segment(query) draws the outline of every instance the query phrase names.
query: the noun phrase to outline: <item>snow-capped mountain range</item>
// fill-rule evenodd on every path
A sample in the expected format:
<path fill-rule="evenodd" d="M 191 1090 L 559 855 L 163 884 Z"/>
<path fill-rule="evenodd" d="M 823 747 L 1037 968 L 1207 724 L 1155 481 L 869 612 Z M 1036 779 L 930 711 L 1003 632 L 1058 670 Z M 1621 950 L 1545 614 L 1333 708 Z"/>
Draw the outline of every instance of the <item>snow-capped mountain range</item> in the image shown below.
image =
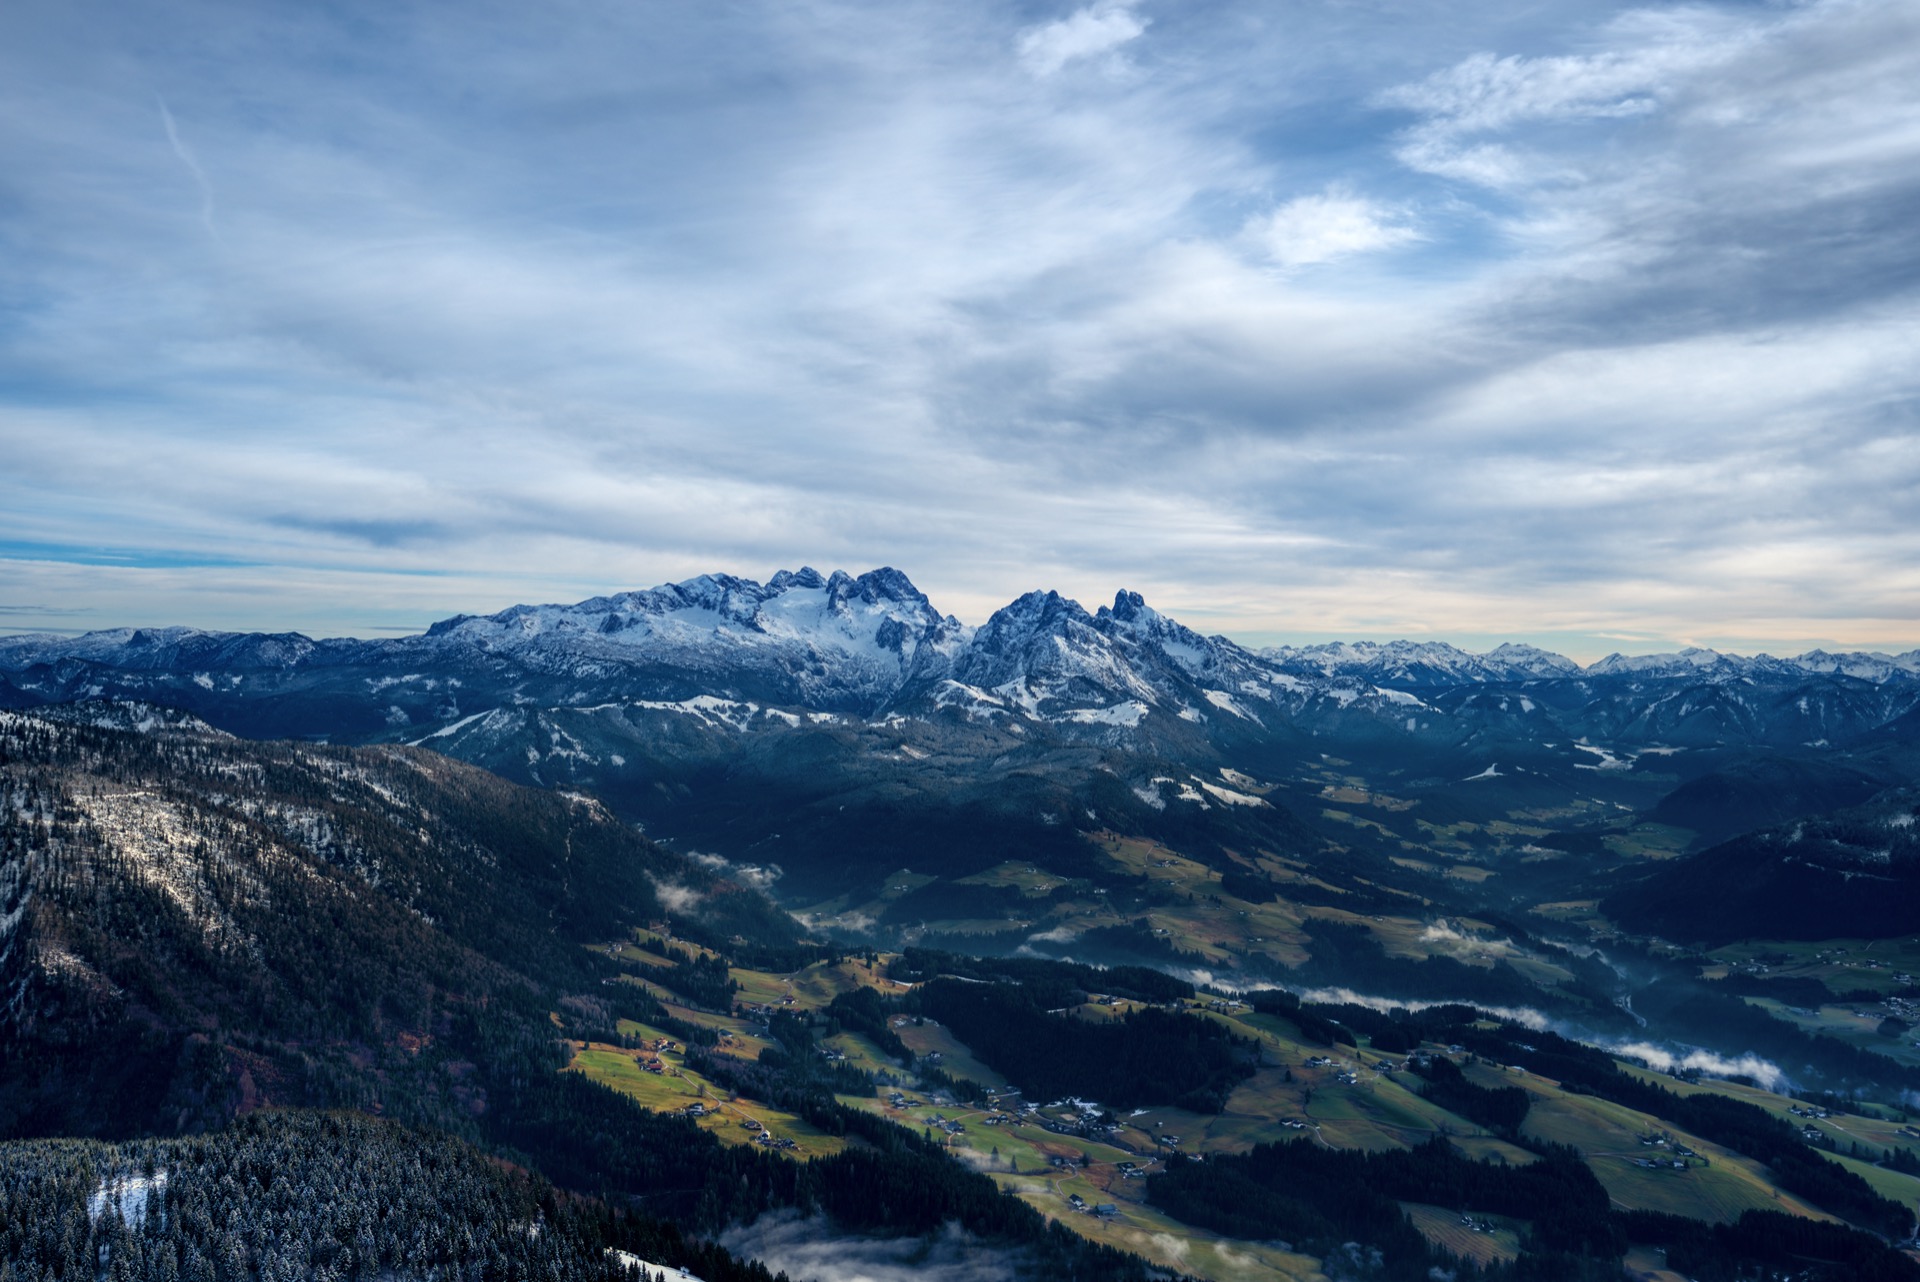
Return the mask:
<path fill-rule="evenodd" d="M 447 618 L 418 636 L 377 640 L 313 640 L 297 634 L 233 634 L 181 629 L 112 629 L 71 638 L 27 636 L 0 639 L 0 701 L 18 706 L 103 695 L 173 701 L 204 715 L 260 730 L 240 705 L 280 705 L 275 732 L 364 736 L 377 731 L 436 730 L 494 707 L 597 705 L 624 699 L 711 715 L 712 700 L 801 714 L 869 719 L 950 716 L 1024 719 L 1091 734 L 1137 731 L 1152 719 L 1250 733 L 1363 716 L 1414 735 L 1455 734 L 1491 715 L 1566 719 L 1574 709 L 1601 710 L 1609 739 L 1756 735 L 1800 744 L 1870 730 L 1908 712 L 1920 697 L 1920 649 L 1900 655 L 1813 652 L 1794 658 L 1742 657 L 1698 649 L 1640 657 L 1611 656 L 1587 667 L 1535 647 L 1509 644 L 1479 655 L 1437 642 L 1343 643 L 1252 651 L 1220 636 L 1201 636 L 1126 591 L 1093 613 L 1054 592 L 1028 592 L 975 629 L 939 612 L 903 573 L 888 567 L 857 575 L 782 570 L 764 584 L 723 574 L 566 605 L 517 606 L 492 615 Z M 305 716 L 330 700 L 334 717 Z"/>
<path fill-rule="evenodd" d="M 748 865 L 785 868 L 788 893 L 865 894 L 906 863 L 956 872 L 1013 856 L 1066 871 L 1085 859 L 1078 833 L 1121 830 L 1209 848 L 1313 852 L 1359 840 L 1399 850 L 1450 814 L 1489 823 L 1516 815 L 1612 815 L 1650 808 L 1678 784 L 1741 757 L 1879 759 L 1920 745 L 1920 652 L 1746 658 L 1700 650 L 1587 665 L 1519 644 L 1476 655 L 1442 643 L 1354 643 L 1257 651 L 1188 628 L 1126 590 L 1092 612 L 1055 592 L 1028 592 L 973 628 L 940 611 L 898 570 L 827 574 L 801 568 L 760 583 L 723 574 L 580 602 L 445 619 L 418 635 L 377 641 L 149 628 L 0 639 L 0 708 L 113 698 L 178 709 L 239 737 L 421 744 L 523 782 L 589 792 L 653 834 Z M 1373 786 L 1397 795 L 1396 809 L 1340 819 L 1339 797 L 1365 797 Z"/>

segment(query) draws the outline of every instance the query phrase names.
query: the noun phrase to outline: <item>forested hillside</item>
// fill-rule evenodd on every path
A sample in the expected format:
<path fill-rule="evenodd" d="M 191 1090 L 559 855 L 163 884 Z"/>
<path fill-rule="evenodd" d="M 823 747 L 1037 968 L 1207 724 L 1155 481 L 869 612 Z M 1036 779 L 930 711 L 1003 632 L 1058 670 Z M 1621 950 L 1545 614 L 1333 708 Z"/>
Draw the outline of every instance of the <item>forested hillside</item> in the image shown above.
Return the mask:
<path fill-rule="evenodd" d="M 274 1104 L 365 1107 L 461 1129 L 486 1106 L 470 1083 L 471 1054 L 457 1046 L 456 1028 L 479 1010 L 511 1010 L 537 1021 L 552 1004 L 551 990 L 589 990 L 607 970 L 580 947 L 651 920 L 678 919 L 688 931 L 791 939 L 792 925 L 761 898 L 649 843 L 590 801 L 522 788 L 427 752 L 244 743 L 194 725 L 145 731 L 120 727 L 121 714 L 0 717 L 0 875 L 7 1019 L 0 1032 L 15 1052 L 0 1059 L 0 1133 L 128 1134 L 217 1124 L 238 1109 Z M 662 888 L 674 895 L 678 913 L 661 906 Z"/>
<path fill-rule="evenodd" d="M 108 1143 L 65 1140 L 16 1141 L 0 1144 L 0 1270 L 15 1278 L 163 1278 L 189 1282 L 460 1278 L 518 1278 L 533 1282 L 640 1282 L 641 1272 L 628 1261 L 687 1255 L 689 1246 L 672 1226 L 562 1194 L 536 1175 L 491 1161 L 460 1141 L 351 1115 L 261 1113 L 225 1131 L 192 1138 Z M 692 1252 L 706 1282 L 769 1282 L 767 1271 L 710 1249 Z"/>

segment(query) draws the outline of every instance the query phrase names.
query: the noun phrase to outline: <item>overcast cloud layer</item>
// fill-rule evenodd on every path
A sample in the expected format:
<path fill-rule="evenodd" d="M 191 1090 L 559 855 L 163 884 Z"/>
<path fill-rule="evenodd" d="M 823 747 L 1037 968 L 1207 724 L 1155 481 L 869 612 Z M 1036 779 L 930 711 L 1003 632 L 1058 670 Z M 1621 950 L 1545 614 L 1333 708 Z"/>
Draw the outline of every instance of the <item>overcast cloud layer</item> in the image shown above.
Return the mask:
<path fill-rule="evenodd" d="M 1743 650 L 1920 645 L 1920 9 L 1909 0 L 1674 5 L 1327 3 L 827 3 L 101 4 L 21 0 L 0 13 L 0 628 L 175 623 L 367 635 L 526 600 L 562 600 L 709 572 L 896 565 L 970 622 L 1036 585 L 1099 601 L 1123 585 L 1200 628 L 1254 640 L 1401 635 L 1531 640 L 1583 657 L 1696 642 Z"/>

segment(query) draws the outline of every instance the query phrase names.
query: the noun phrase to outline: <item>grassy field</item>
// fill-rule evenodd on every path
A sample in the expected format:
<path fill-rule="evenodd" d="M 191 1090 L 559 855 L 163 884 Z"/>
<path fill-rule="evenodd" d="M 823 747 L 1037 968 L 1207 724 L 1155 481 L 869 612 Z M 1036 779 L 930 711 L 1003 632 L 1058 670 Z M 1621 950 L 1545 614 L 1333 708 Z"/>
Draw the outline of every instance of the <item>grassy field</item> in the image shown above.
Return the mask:
<path fill-rule="evenodd" d="M 1520 1085 L 1534 1098 L 1522 1130 L 1526 1137 L 1579 1147 L 1616 1204 L 1622 1208 L 1666 1211 L 1712 1222 L 1729 1222 L 1748 1209 L 1771 1209 L 1823 1219 L 1834 1218 L 1773 1187 L 1758 1163 L 1623 1106 L 1591 1096 L 1567 1094 L 1549 1080 L 1530 1075 L 1513 1076 L 1485 1065 L 1468 1068 L 1468 1077 L 1482 1085 Z M 1667 1157 L 1669 1149 L 1650 1149 L 1640 1143 L 1641 1137 L 1657 1132 L 1671 1135 L 1674 1145 L 1692 1148 L 1705 1161 L 1691 1160 L 1687 1169 L 1646 1169 L 1637 1163 Z"/>
<path fill-rule="evenodd" d="M 1914 976 L 1920 976 L 1920 935 L 1893 940 L 1747 941 L 1714 950 L 1711 955 L 1727 965 L 1768 977 L 1808 977 L 1820 980 L 1837 993 L 1864 989 L 1884 994 L 1906 986 Z"/>
<path fill-rule="evenodd" d="M 1217 964 L 1250 954 L 1264 955 L 1291 967 L 1305 960 L 1302 910 L 1283 900 L 1254 905 L 1222 893 L 1218 873 L 1162 844 L 1143 839 L 1096 835 L 1095 843 L 1117 870 L 1129 876 L 1143 876 L 1181 897 L 1174 902 L 1155 905 L 1146 915 L 1150 926 L 1167 932 L 1170 945 L 1197 954 Z M 1283 881 L 1300 879 L 1300 873 L 1282 861 L 1263 858 L 1256 862 L 1262 871 Z M 1099 923 L 1091 918 L 1084 922 L 1061 922 L 1078 928 Z M 1105 921 L 1120 919 L 1107 911 Z"/>
<path fill-rule="evenodd" d="M 639 945 L 654 944 L 662 945 L 670 949 L 699 957 L 718 957 L 717 953 L 706 946 L 659 932 L 637 927 L 633 933 L 634 943 Z M 656 962 L 664 960 L 643 948 L 636 950 L 655 958 Z"/>
<path fill-rule="evenodd" d="M 1446 869 L 1445 874 L 1448 878 L 1467 882 L 1471 884 L 1478 884 L 1499 874 L 1494 870 L 1470 863 L 1456 863 Z"/>
<path fill-rule="evenodd" d="M 1127 1161 L 1150 1166 L 1153 1159 L 1108 1144 L 1056 1134 L 1032 1123 L 986 1126 L 987 1110 L 927 1106 L 920 1092 L 906 1092 L 921 1105 L 897 1110 L 878 1100 L 844 1097 L 842 1101 L 941 1139 L 957 1159 L 983 1171 L 1041 1213 L 1081 1235 L 1143 1256 L 1165 1267 L 1213 1282 L 1252 1282 L 1256 1279 L 1281 1279 L 1285 1282 L 1325 1282 L 1317 1261 L 1311 1257 L 1277 1250 L 1273 1245 L 1226 1239 L 1171 1219 L 1145 1203 L 1145 1180 L 1127 1178 L 1118 1164 Z M 958 1135 L 945 1135 L 933 1126 L 954 1121 L 967 1128 Z M 1102 1204 L 1112 1204 L 1117 1212 L 1108 1219 L 1091 1213 Z M 1078 1210 L 1069 1199 L 1078 1195 L 1088 1209 Z"/>
<path fill-rule="evenodd" d="M 1628 832 L 1609 835 L 1604 842 L 1607 849 L 1617 855 L 1629 858 L 1660 860 L 1675 858 L 1684 852 L 1694 839 L 1694 834 L 1689 830 L 1660 824 L 1642 823 L 1633 826 Z"/>
<path fill-rule="evenodd" d="M 733 1096 L 684 1066 L 681 1054 L 670 1052 L 659 1054 L 668 1071 L 660 1074 L 647 1073 L 636 1063 L 634 1051 L 598 1043 L 574 1043 L 574 1056 L 568 1067 L 637 1101 L 641 1106 L 656 1112 L 680 1111 L 696 1101 L 703 1101 L 711 1111 L 696 1123 L 729 1144 L 753 1144 L 755 1133 L 740 1124 L 751 1118 L 776 1137 L 794 1140 L 796 1148 L 777 1151 L 797 1161 L 838 1152 L 846 1147 L 845 1139 L 825 1134 L 798 1117 L 747 1098 Z"/>
<path fill-rule="evenodd" d="M 611 955 L 625 963 L 660 970 L 670 970 L 675 964 L 672 960 L 649 951 L 633 944 L 625 944 L 615 949 L 609 950 Z"/>
<path fill-rule="evenodd" d="M 1512 1261 L 1518 1257 L 1521 1233 L 1527 1222 L 1511 1220 L 1505 1217 L 1477 1214 L 1471 1217 L 1475 1225 L 1488 1225 L 1488 1231 L 1463 1223 L 1460 1212 L 1426 1204 L 1403 1202 L 1402 1207 L 1415 1227 L 1431 1242 L 1458 1257 L 1482 1265 Z"/>
<path fill-rule="evenodd" d="M 884 1080 L 902 1078 L 906 1072 L 901 1065 L 889 1059 L 865 1036 L 854 1033 L 841 1033 L 821 1040 L 821 1045 L 843 1054 L 849 1066 Z"/>
<path fill-rule="evenodd" d="M 905 1045 L 918 1057 L 937 1052 L 941 1057 L 939 1068 L 950 1075 L 967 1079 L 996 1090 L 1006 1090 L 1009 1085 L 1004 1077 L 980 1061 L 944 1027 L 932 1021 L 925 1021 L 919 1024 L 907 1023 L 897 1026 L 895 1030 Z"/>
<path fill-rule="evenodd" d="M 1212 1282 L 1325 1282 L 1319 1261 L 1310 1256 L 1282 1251 L 1272 1244 L 1229 1239 L 1194 1229 L 1143 1204 L 1125 1204 L 1111 1220 L 1074 1210 L 1068 1200 L 1071 1185 L 1058 1187 L 1032 1179 L 995 1178 L 1035 1209 L 1086 1237 L 1138 1255 L 1162 1267 Z"/>
<path fill-rule="evenodd" d="M 1684 1095 L 1706 1092 L 1724 1095 L 1761 1107 L 1797 1127 L 1810 1125 L 1831 1137 L 1843 1151 L 1855 1142 L 1870 1150 L 1906 1149 L 1920 1155 L 1920 1137 L 1902 1133 L 1904 1129 L 1920 1130 L 1920 1122 L 1901 1122 L 1896 1115 L 1886 1116 L 1861 1112 L 1816 1119 L 1793 1114 L 1794 1101 L 1785 1096 L 1731 1082 L 1708 1080 L 1692 1083 L 1674 1080 L 1631 1065 L 1623 1065 L 1626 1071 Z"/>
<path fill-rule="evenodd" d="M 957 879 L 956 884 L 996 886 L 1012 886 L 1031 896 L 1043 895 L 1065 883 L 1065 879 L 1056 875 L 1042 872 L 1030 863 L 1024 861 L 1010 860 L 985 871 Z"/>
<path fill-rule="evenodd" d="M 890 995 L 907 991 L 909 986 L 895 983 L 884 976 L 889 957 L 877 956 L 875 966 L 869 967 L 862 957 L 833 962 L 816 962 L 787 975 L 736 967 L 730 968 L 729 975 L 740 986 L 735 999 L 740 1004 L 779 1007 L 802 1011 L 821 1010 L 836 997 L 860 987 L 872 987 Z"/>
<path fill-rule="evenodd" d="M 1858 1174 L 1880 1194 L 1910 1208 L 1920 1202 L 1920 1178 L 1875 1166 L 1871 1162 L 1863 1161 L 1841 1154 L 1827 1154 L 1829 1159 Z"/>
<path fill-rule="evenodd" d="M 1689 1282 L 1683 1275 L 1666 1267 L 1664 1253 L 1651 1247 L 1638 1246 L 1630 1249 L 1623 1261 L 1624 1276 L 1631 1282 Z"/>
<path fill-rule="evenodd" d="M 773 1045 L 772 1041 L 759 1033 L 751 1022 L 731 1016 L 716 1015 L 668 1001 L 662 1003 L 669 1013 L 692 1025 L 710 1029 L 722 1035 L 722 1041 L 714 1048 L 716 1052 L 746 1059 L 757 1059 L 761 1051 Z"/>
<path fill-rule="evenodd" d="M 1890 1013 L 1875 1003 L 1826 1004 L 1816 1009 L 1790 1007 L 1774 999 L 1750 997 L 1746 1001 L 1765 1010 L 1772 1016 L 1811 1033 L 1822 1034 L 1860 1048 L 1872 1051 L 1908 1065 L 1920 1064 L 1920 1046 L 1916 1046 L 1914 1032 L 1890 1039 L 1876 1032 L 1881 1022 Z"/>

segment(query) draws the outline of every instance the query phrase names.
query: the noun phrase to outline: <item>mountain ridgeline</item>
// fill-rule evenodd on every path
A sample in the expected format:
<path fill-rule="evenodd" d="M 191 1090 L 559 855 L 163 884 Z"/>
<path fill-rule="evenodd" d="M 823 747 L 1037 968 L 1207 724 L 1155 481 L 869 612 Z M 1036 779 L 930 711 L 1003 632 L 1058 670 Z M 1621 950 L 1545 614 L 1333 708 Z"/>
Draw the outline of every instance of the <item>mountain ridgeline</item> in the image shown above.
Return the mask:
<path fill-rule="evenodd" d="M 1190 630 L 1126 591 L 1093 613 L 1051 591 L 1024 594 L 976 628 L 940 613 L 903 573 L 886 567 L 859 576 L 782 571 L 764 584 L 721 574 L 564 606 L 517 606 L 493 615 L 448 618 L 416 636 L 379 640 L 313 640 L 297 634 L 212 633 L 183 628 L 116 629 L 66 638 L 0 638 L 6 697 L 18 704 L 129 695 L 251 722 L 250 733 L 291 737 L 418 736 L 497 709 L 544 705 L 578 708 L 613 698 L 725 723 L 839 718 L 928 717 L 950 708 L 975 721 L 1017 717 L 1100 734 L 1174 719 L 1216 736 L 1225 729 L 1337 731 L 1343 710 L 1394 723 L 1421 739 L 1448 740 L 1502 715 L 1539 726 L 1644 743 L 1705 743 L 1733 736 L 1794 745 L 1864 735 L 1920 705 L 1920 649 L 1900 656 L 1814 652 L 1791 659 L 1747 658 L 1700 650 L 1637 658 L 1615 655 L 1587 667 L 1533 647 L 1509 644 L 1477 656 L 1442 643 L 1347 643 L 1256 651 Z M 1535 686 L 1540 695 L 1486 706 L 1472 693 Z"/>
<path fill-rule="evenodd" d="M 1347 871 L 1347 905 L 1366 910 L 1350 878 L 1405 883 L 1384 861 L 1420 849 L 1435 826 L 1489 848 L 1512 815 L 1547 816 L 1548 840 L 1602 850 L 1609 816 L 1632 812 L 1677 829 L 1695 850 L 1774 821 L 1828 813 L 1920 776 L 1920 652 L 1741 658 L 1702 650 L 1580 664 L 1518 644 L 1475 655 L 1441 643 L 1357 643 L 1255 650 L 1189 629 L 1125 590 L 1093 613 L 1054 592 L 1028 592 L 975 628 L 941 612 L 898 570 L 826 575 L 804 568 L 758 582 L 722 575 L 579 602 L 448 618 L 416 636 L 367 641 L 151 628 L 0 640 L 0 704 L 23 708 L 84 698 L 135 699 L 182 709 L 218 728 L 247 737 L 426 746 L 524 783 L 589 793 L 655 837 L 731 860 L 792 905 L 861 905 L 903 867 L 941 877 L 941 893 L 1012 859 L 1073 879 L 1094 872 L 1086 836 L 1105 832 L 1162 842 L 1239 876 L 1231 852 L 1264 851 Z M 1537 860 L 1514 872 L 1556 895 L 1605 893 Z M 1342 809 L 1328 826 L 1327 793 L 1396 798 L 1358 819 Z M 909 905 L 879 912 L 883 924 L 910 929 Z M 1414 892 L 1445 903 L 1461 882 Z"/>

